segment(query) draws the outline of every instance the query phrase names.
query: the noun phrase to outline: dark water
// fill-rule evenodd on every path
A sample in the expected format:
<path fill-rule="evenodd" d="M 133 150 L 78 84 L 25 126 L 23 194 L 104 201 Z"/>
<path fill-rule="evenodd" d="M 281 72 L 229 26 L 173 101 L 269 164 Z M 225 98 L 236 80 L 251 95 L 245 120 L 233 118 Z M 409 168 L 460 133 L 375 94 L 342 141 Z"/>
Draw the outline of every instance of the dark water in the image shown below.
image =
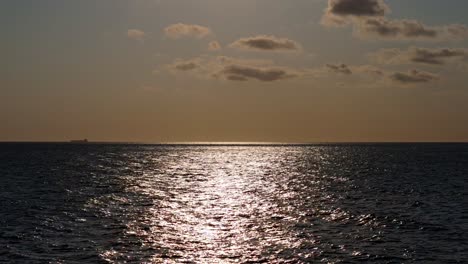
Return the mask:
<path fill-rule="evenodd" d="M 0 144 L 0 263 L 309 263 L 468 263 L 468 144 L 317 145 L 313 146 L 176 146 L 130 145 L 12 144 Z"/>

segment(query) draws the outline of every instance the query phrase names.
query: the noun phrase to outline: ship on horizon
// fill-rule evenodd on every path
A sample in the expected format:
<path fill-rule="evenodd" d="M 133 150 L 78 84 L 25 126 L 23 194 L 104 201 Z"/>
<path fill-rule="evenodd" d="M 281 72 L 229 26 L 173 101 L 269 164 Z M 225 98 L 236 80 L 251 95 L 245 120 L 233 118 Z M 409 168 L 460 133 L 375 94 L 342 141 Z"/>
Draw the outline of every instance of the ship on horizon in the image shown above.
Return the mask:
<path fill-rule="evenodd" d="M 68 141 L 71 143 L 78 143 L 82 144 L 89 143 L 88 139 L 84 138 L 86 139 L 72 140 Z"/>

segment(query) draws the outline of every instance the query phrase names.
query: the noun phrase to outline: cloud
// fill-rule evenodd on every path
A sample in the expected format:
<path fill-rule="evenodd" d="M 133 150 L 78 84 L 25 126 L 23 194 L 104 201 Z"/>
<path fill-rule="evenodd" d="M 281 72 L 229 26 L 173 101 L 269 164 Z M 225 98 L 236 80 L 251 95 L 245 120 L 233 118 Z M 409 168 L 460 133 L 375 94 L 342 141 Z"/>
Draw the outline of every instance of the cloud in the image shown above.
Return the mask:
<path fill-rule="evenodd" d="M 302 70 L 304 76 L 309 76 L 317 78 L 332 78 L 336 79 L 337 74 L 347 78 L 352 78 L 355 80 L 368 80 L 370 79 L 374 81 L 380 80 L 384 80 L 388 74 L 385 70 L 380 68 L 373 65 L 366 64 L 362 65 L 351 65 L 340 63 L 342 64 L 333 64 L 329 63 L 324 65 L 320 67 L 305 69 Z"/>
<path fill-rule="evenodd" d="M 278 68 L 263 68 L 251 66 L 241 65 L 228 65 L 221 70 L 220 74 L 228 80 L 235 81 L 245 81 L 251 79 L 255 79 L 260 81 L 269 82 L 275 81 L 292 78 L 297 76 L 296 74 L 291 72 L 286 69 Z"/>
<path fill-rule="evenodd" d="M 292 68 L 286 67 L 282 67 L 275 65 L 273 61 L 269 60 L 264 60 L 242 59 L 223 56 L 218 56 L 207 63 L 211 65 L 211 76 L 215 78 L 219 78 L 231 81 L 242 81 L 255 80 L 265 82 L 273 82 L 302 76 L 300 72 Z"/>
<path fill-rule="evenodd" d="M 208 44 L 208 49 L 212 51 L 216 51 L 221 49 L 221 46 L 219 42 L 217 41 L 213 41 Z"/>
<path fill-rule="evenodd" d="M 216 78 L 220 78 L 231 81 L 242 81 L 255 80 L 265 82 L 273 82 L 298 77 L 303 74 L 293 68 L 276 66 L 273 61 L 269 60 L 242 59 L 223 56 L 219 56 L 212 60 L 211 61 L 212 76 Z"/>
<path fill-rule="evenodd" d="M 411 70 L 407 72 L 394 72 L 392 73 L 374 66 L 372 65 L 357 65 L 335 64 L 326 64 L 325 66 L 326 72 L 330 73 L 334 73 L 352 76 L 361 80 L 369 80 L 370 77 L 373 85 L 377 85 L 377 83 L 387 83 L 389 80 L 401 84 L 408 85 L 410 84 L 427 83 L 438 80 L 439 76 L 435 74 L 428 72 L 417 70 Z M 320 77 L 320 69 L 315 72 L 318 73 Z M 323 69 L 321 73 L 324 73 Z"/>
<path fill-rule="evenodd" d="M 434 40 L 438 41 L 445 40 L 456 40 L 468 37 L 468 26 L 457 24 L 442 26 L 428 26 L 416 20 L 408 19 L 387 19 L 386 14 L 390 12 L 390 8 L 385 4 L 383 0 L 328 0 L 328 6 L 322 18 L 322 24 L 326 26 L 342 26 L 353 25 L 354 29 L 358 36 L 368 38 L 376 38 L 388 40 Z"/>
<path fill-rule="evenodd" d="M 336 73 L 345 74 L 347 75 L 352 74 L 352 70 L 345 64 L 326 64 L 325 66 L 328 70 Z"/>
<path fill-rule="evenodd" d="M 383 0 L 358 0 L 360 1 L 352 0 L 328 0 L 328 7 L 325 13 L 340 16 L 384 16 L 389 10 L 388 6 L 385 4 Z"/>
<path fill-rule="evenodd" d="M 407 72 L 397 72 L 390 75 L 390 79 L 398 83 L 403 84 L 412 84 L 423 83 L 427 83 L 438 80 L 439 76 L 435 74 L 427 72 L 416 70 L 411 70 Z"/>
<path fill-rule="evenodd" d="M 425 25 L 415 20 L 390 20 L 383 18 L 369 18 L 364 20 L 359 23 L 358 29 L 361 35 L 367 36 L 371 36 L 389 39 L 434 39 L 440 37 L 441 33 L 439 29 Z"/>
<path fill-rule="evenodd" d="M 186 60 L 176 59 L 170 66 L 169 64 L 169 68 L 178 71 L 191 71 L 201 67 L 201 66 L 198 59 Z"/>
<path fill-rule="evenodd" d="M 420 63 L 440 65 L 445 64 L 446 60 L 453 58 L 462 58 L 468 55 L 467 51 L 462 49 L 430 49 L 414 48 L 410 54 L 409 60 L 416 63 Z"/>
<path fill-rule="evenodd" d="M 462 25 L 430 26 L 424 24 L 416 20 L 410 20 L 406 19 L 398 20 L 392 20 L 382 17 L 378 18 L 368 18 L 356 20 L 354 24 L 356 30 L 359 36 L 364 37 L 377 38 L 389 40 L 429 40 L 436 41 L 459 40 L 468 37 L 468 28 Z"/>
<path fill-rule="evenodd" d="M 229 46 L 245 50 L 250 50 L 271 51 L 297 51 L 301 50 L 301 45 L 295 41 L 285 38 L 279 38 L 274 36 L 261 35 L 253 37 L 247 38 L 242 38 L 236 41 Z"/>
<path fill-rule="evenodd" d="M 468 57 L 468 49 L 440 48 L 436 48 L 432 49 L 415 47 L 411 47 L 407 50 L 393 49 L 383 49 L 369 55 L 372 59 L 382 64 L 407 64 L 414 63 L 430 65 L 443 65 L 450 61 L 457 59 L 463 59 Z"/>
<path fill-rule="evenodd" d="M 444 30 L 449 37 L 452 37 L 456 39 L 460 39 L 467 38 L 468 36 L 468 28 L 466 25 L 458 24 L 453 24 L 445 27 Z"/>
<path fill-rule="evenodd" d="M 143 41 L 146 35 L 144 31 L 137 29 L 130 29 L 128 30 L 127 31 L 127 36 L 128 38 L 140 41 Z"/>
<path fill-rule="evenodd" d="M 178 39 L 176 38 L 188 37 L 203 38 L 213 33 L 209 28 L 202 26 L 193 24 L 189 24 L 177 23 L 179 24 L 174 24 L 170 25 L 164 29 L 165 35 L 171 38 Z"/>
<path fill-rule="evenodd" d="M 354 0 L 328 0 L 328 6 L 325 10 L 321 23 L 326 26 L 343 26 L 354 23 L 359 19 L 369 17 L 383 17 L 391 9 L 381 0 L 362 0 L 358 1 Z"/>
<path fill-rule="evenodd" d="M 325 10 L 324 14 L 322 17 L 321 23 L 326 26 L 344 26 L 350 24 L 354 22 L 359 18 L 368 17 L 383 17 L 391 9 L 381 0 L 362 0 L 358 1 L 354 0 L 328 0 L 328 6 Z"/>

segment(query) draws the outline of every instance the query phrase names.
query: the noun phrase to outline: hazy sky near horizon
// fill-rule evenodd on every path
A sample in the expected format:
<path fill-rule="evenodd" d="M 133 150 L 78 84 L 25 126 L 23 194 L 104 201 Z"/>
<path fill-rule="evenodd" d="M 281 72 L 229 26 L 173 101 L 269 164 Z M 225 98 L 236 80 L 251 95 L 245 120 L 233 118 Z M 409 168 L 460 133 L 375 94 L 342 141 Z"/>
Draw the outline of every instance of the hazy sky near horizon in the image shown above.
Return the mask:
<path fill-rule="evenodd" d="M 291 0 L 78 0 L 16 0 L 0 2 L 1 53 L 0 104 L 0 141 L 56 141 L 84 138 L 97 141 L 168 142 L 199 141 L 315 142 L 322 141 L 468 141 L 468 0 Z"/>

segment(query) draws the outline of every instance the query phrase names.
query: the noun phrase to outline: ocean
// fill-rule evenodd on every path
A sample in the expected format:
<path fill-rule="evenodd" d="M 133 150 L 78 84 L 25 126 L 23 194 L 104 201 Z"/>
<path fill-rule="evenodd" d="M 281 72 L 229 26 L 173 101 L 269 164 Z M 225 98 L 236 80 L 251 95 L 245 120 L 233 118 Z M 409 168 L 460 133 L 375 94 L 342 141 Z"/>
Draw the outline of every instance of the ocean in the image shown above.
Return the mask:
<path fill-rule="evenodd" d="M 468 144 L 331 144 L 297 145 L 188 145 L 4 143 L 0 147 L 0 263 L 468 263 Z"/>

